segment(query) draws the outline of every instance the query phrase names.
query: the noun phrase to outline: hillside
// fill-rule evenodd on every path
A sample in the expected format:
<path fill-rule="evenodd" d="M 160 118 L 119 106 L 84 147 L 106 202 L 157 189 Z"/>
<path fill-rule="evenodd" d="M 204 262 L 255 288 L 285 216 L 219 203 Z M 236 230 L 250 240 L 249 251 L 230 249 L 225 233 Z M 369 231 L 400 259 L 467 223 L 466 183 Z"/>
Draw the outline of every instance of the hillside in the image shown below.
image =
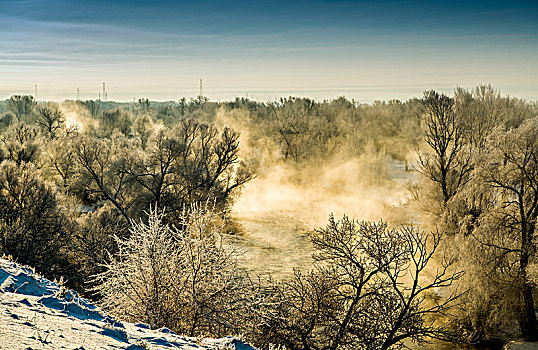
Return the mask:
<path fill-rule="evenodd" d="M 131 350 L 142 349 L 220 349 L 256 350 L 232 337 L 217 339 L 199 339 L 180 336 L 165 328 L 152 330 L 145 324 L 135 324 L 117 321 L 87 300 L 79 297 L 77 293 L 37 275 L 28 267 L 21 266 L 8 260 L 0 259 L 0 349 L 127 349 Z"/>

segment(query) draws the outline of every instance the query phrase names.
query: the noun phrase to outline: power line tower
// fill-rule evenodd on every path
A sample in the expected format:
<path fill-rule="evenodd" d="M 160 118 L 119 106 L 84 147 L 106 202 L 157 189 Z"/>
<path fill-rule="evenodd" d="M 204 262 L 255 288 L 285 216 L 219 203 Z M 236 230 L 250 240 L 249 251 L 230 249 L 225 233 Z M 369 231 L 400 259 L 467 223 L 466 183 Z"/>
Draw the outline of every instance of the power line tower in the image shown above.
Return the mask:
<path fill-rule="evenodd" d="M 203 96 L 203 88 L 202 79 L 200 79 L 200 90 L 199 97 L 202 98 Z"/>
<path fill-rule="evenodd" d="M 80 90 L 81 89 L 77 88 L 77 101 L 81 100 L 80 99 Z"/>
<path fill-rule="evenodd" d="M 106 93 L 105 82 L 103 82 L 102 85 L 103 85 L 102 90 L 102 95 L 101 95 L 104 101 L 106 101 Z"/>

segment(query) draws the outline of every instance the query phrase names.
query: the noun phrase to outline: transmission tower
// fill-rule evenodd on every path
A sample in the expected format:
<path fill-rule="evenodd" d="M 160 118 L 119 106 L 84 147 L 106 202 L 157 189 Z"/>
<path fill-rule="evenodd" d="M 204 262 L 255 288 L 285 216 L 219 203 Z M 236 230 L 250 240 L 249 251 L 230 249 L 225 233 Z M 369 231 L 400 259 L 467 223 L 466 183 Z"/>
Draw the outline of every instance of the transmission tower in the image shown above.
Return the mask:
<path fill-rule="evenodd" d="M 79 101 L 80 97 L 80 91 L 78 87 L 77 89 L 77 101 Z"/>
<path fill-rule="evenodd" d="M 103 82 L 102 85 L 103 85 L 102 90 L 102 96 L 104 101 L 106 101 L 106 93 L 105 82 Z"/>
<path fill-rule="evenodd" d="M 203 90 L 202 79 L 200 79 L 200 92 L 199 94 L 200 98 L 203 97 Z"/>

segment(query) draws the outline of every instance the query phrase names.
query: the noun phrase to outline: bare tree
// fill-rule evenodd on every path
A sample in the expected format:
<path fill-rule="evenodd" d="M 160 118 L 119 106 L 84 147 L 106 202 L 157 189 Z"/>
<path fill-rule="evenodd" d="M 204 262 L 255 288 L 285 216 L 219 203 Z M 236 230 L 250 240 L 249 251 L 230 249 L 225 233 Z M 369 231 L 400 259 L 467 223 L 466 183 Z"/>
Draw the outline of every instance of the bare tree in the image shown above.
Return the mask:
<path fill-rule="evenodd" d="M 48 142 L 46 153 L 48 155 L 47 162 L 48 169 L 47 170 L 48 176 L 62 188 L 67 191 L 72 184 L 77 174 L 77 164 L 75 161 L 73 144 L 76 142 L 78 135 L 71 135 L 65 134 L 49 143 Z"/>
<path fill-rule="evenodd" d="M 38 111 L 36 115 L 36 122 L 48 135 L 52 139 L 56 138 L 58 130 L 59 130 L 65 126 L 65 119 L 62 112 L 56 104 L 50 103 L 46 105 L 38 108 Z"/>
<path fill-rule="evenodd" d="M 104 140 L 93 138 L 89 136 L 81 136 L 76 139 L 74 146 L 73 156 L 78 166 L 78 186 L 85 196 L 91 196 L 94 201 L 105 200 L 110 201 L 119 211 L 124 217 L 126 222 L 130 222 L 131 218 L 128 211 L 130 207 L 134 202 L 133 196 L 136 194 L 136 189 L 131 186 L 129 182 L 129 177 L 125 169 L 125 157 L 122 156 L 130 149 L 127 140 L 120 136 Z"/>
<path fill-rule="evenodd" d="M 308 131 L 313 132 L 311 125 L 315 117 L 313 113 L 315 106 L 315 102 L 309 99 L 291 98 L 288 99 L 282 98 L 279 104 L 274 104 L 270 105 L 275 122 L 273 127 L 278 142 L 285 158 L 289 158 L 297 163 L 303 160 L 313 149 L 309 146 L 308 142 L 313 135 Z"/>
<path fill-rule="evenodd" d="M 110 139 L 97 139 L 86 135 L 79 137 L 75 143 L 73 154 L 79 168 L 78 184 L 82 193 L 92 197 L 93 201 L 108 200 L 120 211 L 126 220 L 143 218 L 142 213 L 152 205 L 166 208 L 167 221 L 179 224 L 182 210 L 190 204 L 214 200 L 219 210 L 227 209 L 238 189 L 253 177 L 249 167 L 238 158 L 239 134 L 226 127 L 221 133 L 213 126 L 190 120 L 181 121 L 177 128 L 169 132 L 161 131 L 150 140 L 145 150 L 139 148 L 135 140 L 126 138 L 117 133 Z"/>
<path fill-rule="evenodd" d="M 470 155 L 465 153 L 465 138 L 463 125 L 455 112 L 453 100 L 449 97 L 431 90 L 424 93 L 423 103 L 424 113 L 424 123 L 426 128 L 425 135 L 425 141 L 433 153 L 419 153 L 419 165 L 418 170 L 426 177 L 438 185 L 442 193 L 444 203 L 446 203 L 468 179 L 469 173 L 472 169 L 470 161 L 471 159 Z"/>
<path fill-rule="evenodd" d="M 143 113 L 147 113 L 149 111 L 150 107 L 150 103 L 149 99 L 145 98 L 140 98 L 142 99 L 138 99 L 138 103 L 137 106 L 139 110 Z"/>
<path fill-rule="evenodd" d="M 239 159 L 238 153 L 239 147 L 239 134 L 226 127 L 219 135 L 218 130 L 212 126 L 204 124 L 191 120 L 182 120 L 176 128 L 170 132 L 161 131 L 150 140 L 145 153 L 137 153 L 129 163 L 128 171 L 131 179 L 144 189 L 142 202 L 146 207 L 153 203 L 165 209 L 170 220 L 180 213 L 186 205 L 193 203 L 202 203 L 208 200 L 216 200 L 216 205 L 221 209 L 225 209 L 229 204 L 233 196 L 242 185 L 251 180 L 254 176 L 248 166 Z"/>
<path fill-rule="evenodd" d="M 355 222 L 345 217 L 338 222 L 331 217 L 327 226 L 317 231 L 312 240 L 317 250 L 314 256 L 316 268 L 308 274 L 296 273 L 292 281 L 276 287 L 277 293 L 265 309 L 261 309 L 258 331 L 258 341 L 265 345 L 274 341 L 291 349 L 379 349 L 400 348 L 404 339 L 422 342 L 430 338 L 447 339 L 453 336 L 449 321 L 443 319 L 443 315 L 453 308 L 461 294 L 455 290 L 448 292 L 442 292 L 461 276 L 461 272 L 453 271 L 453 261 L 442 254 L 437 267 L 431 266 L 440 241 L 440 234 L 420 232 L 413 228 L 389 229 L 385 223 Z"/>
<path fill-rule="evenodd" d="M 78 102 L 81 104 L 86 108 L 92 117 L 97 118 L 102 112 L 103 107 L 99 101 L 92 100 L 88 100 L 83 102 Z"/>
<path fill-rule="evenodd" d="M 112 204 L 108 203 L 91 212 L 91 210 L 85 211 L 79 210 L 76 218 L 73 222 L 70 239 L 67 244 L 72 262 L 72 269 L 77 271 L 78 280 L 72 280 L 78 290 L 84 291 L 96 299 L 100 299 L 101 296 L 97 294 L 91 294 L 95 285 L 92 280 L 93 276 L 105 271 L 104 264 L 110 262 L 110 256 L 115 256 L 118 251 L 118 246 L 115 237 L 123 239 L 129 235 L 129 224 L 127 224 L 119 211 L 115 210 Z"/>

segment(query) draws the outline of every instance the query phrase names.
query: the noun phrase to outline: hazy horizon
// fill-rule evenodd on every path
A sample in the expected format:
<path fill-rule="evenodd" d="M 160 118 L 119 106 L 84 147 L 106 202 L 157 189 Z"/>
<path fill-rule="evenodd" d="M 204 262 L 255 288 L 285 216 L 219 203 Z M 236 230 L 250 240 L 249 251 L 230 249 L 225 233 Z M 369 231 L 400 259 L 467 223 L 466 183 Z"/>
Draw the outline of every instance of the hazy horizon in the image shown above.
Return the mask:
<path fill-rule="evenodd" d="M 377 100 L 406 99 L 421 95 L 424 89 L 434 89 L 448 94 L 457 86 L 471 88 L 482 83 L 491 84 L 503 93 L 534 101 L 538 95 L 538 7 L 535 1 L 501 2 L 492 1 L 437 3 L 422 1 L 300 1 L 290 4 L 280 1 L 243 2 L 239 1 L 162 2 L 122 1 L 111 3 L 99 0 L 88 1 L 83 4 L 59 0 L 50 1 L 32 0 L 20 1 L 0 0 L 0 100 L 15 94 L 33 94 L 37 83 L 39 100 L 75 99 L 77 87 L 83 100 L 98 98 L 104 81 L 107 85 L 108 100 L 129 102 L 139 98 L 164 101 L 199 95 L 199 79 L 203 79 L 204 95 L 215 101 L 247 96 L 253 100 L 266 101 L 285 96 L 306 96 L 320 100 L 341 96 L 367 103 Z"/>

